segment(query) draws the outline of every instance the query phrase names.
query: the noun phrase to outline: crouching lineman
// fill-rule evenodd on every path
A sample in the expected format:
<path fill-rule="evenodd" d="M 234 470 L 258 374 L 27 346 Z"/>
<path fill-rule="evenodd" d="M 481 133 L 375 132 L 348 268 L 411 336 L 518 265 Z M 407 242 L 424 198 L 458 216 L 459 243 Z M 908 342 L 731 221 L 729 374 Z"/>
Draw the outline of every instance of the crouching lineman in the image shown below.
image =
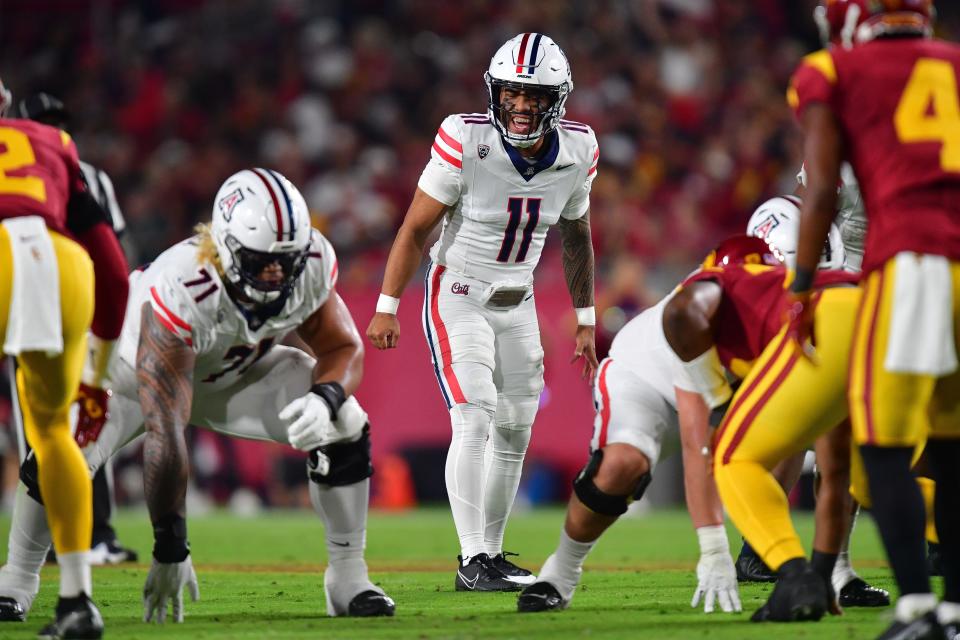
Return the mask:
<path fill-rule="evenodd" d="M 394 602 L 369 581 L 363 556 L 371 466 L 368 417 L 352 396 L 362 377 L 363 345 L 346 306 L 336 292 L 337 263 L 333 249 L 322 235 L 311 228 L 307 206 L 295 186 L 274 171 L 256 168 L 230 176 L 215 197 L 212 225 L 199 227 L 199 234 L 170 248 L 141 272 L 132 274 L 130 303 L 110 377 L 113 387 L 112 414 L 99 434 L 90 434 L 84 453 L 93 472 L 122 446 L 144 432 L 144 486 L 155 537 L 152 565 L 144 589 L 145 620 L 165 621 L 168 601 L 172 601 L 174 619 L 183 621 L 182 590 L 186 586 L 195 600 L 199 592 L 188 545 L 184 505 L 188 474 L 184 429 L 189 423 L 239 437 L 287 443 L 310 454 L 307 466 L 312 504 L 324 523 L 329 559 L 324 578 L 327 613 L 332 616 L 394 615 Z M 7 564 L 0 571 L 0 609 L 17 605 L 28 611 L 36 594 L 36 584 L 21 577 L 38 575 L 49 537 L 30 468 L 22 469 L 23 485 L 17 496 Z M 294 329 L 315 354 L 316 360 L 301 350 L 274 344 Z"/>
<path fill-rule="evenodd" d="M 853 316 L 860 299 L 860 290 L 852 285 L 857 276 L 837 271 L 822 271 L 817 273 L 817 351 L 820 361 L 819 367 L 802 358 L 789 339 L 790 325 L 781 322 L 787 296 L 785 288 L 792 274 L 784 268 L 749 263 L 741 269 L 704 270 L 688 280 L 688 285 L 674 297 L 665 313 L 667 339 L 710 406 L 726 412 L 715 437 L 714 475 L 721 498 L 733 521 L 767 565 L 780 574 L 770 599 L 752 616 L 753 621 L 818 620 L 828 610 L 836 610 L 831 577 L 847 526 L 843 518 L 828 518 L 826 513 L 846 513 L 846 486 L 824 483 L 819 494 L 813 556 L 809 564 L 791 522 L 786 496 L 769 471 L 780 461 L 804 449 L 814 440 L 846 420 L 845 379 Z M 731 330 L 727 322 L 716 323 L 716 309 L 729 305 L 730 291 L 738 280 L 749 284 L 755 303 L 766 310 L 766 337 L 758 343 L 762 351 L 734 395 L 723 372 L 733 355 L 714 345 L 716 333 Z"/>

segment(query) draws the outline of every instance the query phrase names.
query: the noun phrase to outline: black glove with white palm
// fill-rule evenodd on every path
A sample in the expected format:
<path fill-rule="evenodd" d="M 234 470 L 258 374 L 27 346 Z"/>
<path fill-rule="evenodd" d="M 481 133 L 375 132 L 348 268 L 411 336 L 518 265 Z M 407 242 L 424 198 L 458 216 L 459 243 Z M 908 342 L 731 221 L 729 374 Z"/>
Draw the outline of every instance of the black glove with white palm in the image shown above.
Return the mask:
<path fill-rule="evenodd" d="M 164 518 L 154 526 L 155 540 L 152 565 L 147 577 L 143 590 L 144 622 L 150 622 L 154 620 L 160 624 L 166 622 L 168 602 L 172 603 L 172 613 L 174 622 L 183 623 L 183 590 L 186 586 L 193 602 L 199 599 L 199 588 L 196 574 L 192 562 L 186 536 L 186 522 L 180 515 L 172 515 Z"/>
<path fill-rule="evenodd" d="M 697 532 L 700 544 L 701 554 L 697 567 L 698 584 L 690 606 L 696 608 L 703 597 L 705 613 L 712 613 L 717 602 L 723 612 L 741 612 L 742 608 L 739 596 L 735 566 L 729 548 L 724 525 L 698 527 Z"/>

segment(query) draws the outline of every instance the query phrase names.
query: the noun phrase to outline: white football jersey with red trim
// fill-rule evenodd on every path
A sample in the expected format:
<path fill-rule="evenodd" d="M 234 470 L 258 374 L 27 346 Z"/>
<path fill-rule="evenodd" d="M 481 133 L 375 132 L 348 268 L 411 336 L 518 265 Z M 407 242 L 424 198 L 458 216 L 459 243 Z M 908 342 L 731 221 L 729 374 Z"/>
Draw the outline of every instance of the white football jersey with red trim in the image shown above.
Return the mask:
<path fill-rule="evenodd" d="M 562 217 L 571 220 L 581 218 L 588 211 L 590 189 L 597 172 L 599 149 L 595 134 L 588 125 L 562 119 L 554 134 L 546 140 L 546 151 L 537 162 L 529 162 L 516 149 L 505 142 L 485 114 L 455 114 L 447 117 L 440 126 L 432 148 L 431 159 L 422 173 L 418 186 L 428 195 L 450 207 L 444 217 L 440 235 L 430 252 L 433 261 L 465 276 L 488 282 L 508 281 L 530 283 L 540 257 L 548 229 Z"/>
<path fill-rule="evenodd" d="M 139 337 L 142 305 L 149 302 L 157 320 L 195 351 L 194 383 L 211 383 L 216 389 L 229 386 L 286 334 L 302 325 L 328 298 L 337 281 L 337 261 L 332 245 L 316 230 L 312 230 L 310 254 L 306 266 L 280 312 L 262 321 L 250 320 L 225 291 L 224 283 L 214 266 L 200 262 L 198 255 L 198 235 L 183 241 L 165 251 L 145 269 L 132 273 L 128 308 L 118 350 L 118 356 L 135 367 Z"/>

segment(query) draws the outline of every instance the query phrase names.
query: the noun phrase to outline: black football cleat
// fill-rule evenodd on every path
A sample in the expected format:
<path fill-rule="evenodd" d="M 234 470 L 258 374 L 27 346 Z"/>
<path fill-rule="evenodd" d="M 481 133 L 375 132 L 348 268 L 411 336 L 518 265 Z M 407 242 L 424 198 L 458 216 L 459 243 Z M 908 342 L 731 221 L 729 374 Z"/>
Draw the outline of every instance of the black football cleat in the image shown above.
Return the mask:
<path fill-rule="evenodd" d="M 57 606 L 56 619 L 41 630 L 38 635 L 38 640 L 98 640 L 102 637 L 104 629 L 103 621 L 100 613 L 96 606 L 85 593 L 75 598 L 60 598 Z"/>
<path fill-rule="evenodd" d="M 894 621 L 876 640 L 943 640 L 950 637 L 945 635 L 945 631 L 938 621 L 934 610 L 908 623 Z"/>
<path fill-rule="evenodd" d="M 526 587 L 518 597 L 517 606 L 518 612 L 537 612 L 566 609 L 570 602 L 564 600 L 555 587 L 548 582 L 536 582 Z"/>
<path fill-rule="evenodd" d="M 462 558 L 458 556 L 459 565 L 455 580 L 455 590 L 460 591 L 501 592 L 518 591 L 523 587 L 519 584 L 511 581 L 492 565 L 488 554 L 484 553 L 471 557 L 467 565 L 463 565 Z"/>
<path fill-rule="evenodd" d="M 13 598 L 7 597 L 0 597 L 0 622 L 24 622 L 26 619 L 26 613 L 18 601 Z"/>
<path fill-rule="evenodd" d="M 509 581 L 522 585 L 528 585 L 534 583 L 536 578 L 532 572 L 522 568 L 510 561 L 506 559 L 506 556 L 515 556 L 519 554 L 508 552 L 503 552 L 494 556 L 490 560 L 490 564 L 500 572 Z"/>
<path fill-rule="evenodd" d="M 135 563 L 139 560 L 137 552 L 131 549 L 124 547 L 117 539 L 107 541 L 102 541 L 93 545 L 88 555 L 91 566 L 110 565 L 124 563 Z"/>
<path fill-rule="evenodd" d="M 348 615 L 351 617 L 376 617 L 380 616 L 391 617 L 395 615 L 395 602 L 388 596 L 373 590 L 368 590 L 360 593 L 351 600 L 348 606 Z"/>
<path fill-rule="evenodd" d="M 872 586 L 859 577 L 855 577 L 846 584 L 839 592 L 839 603 L 841 607 L 884 607 L 890 605 L 890 599 L 889 594 L 886 590 Z"/>
<path fill-rule="evenodd" d="M 798 571 L 794 571 L 780 576 L 769 598 L 760 609 L 755 612 L 751 618 L 751 622 L 781 622 L 818 621 L 830 608 L 830 592 L 821 576 L 814 572 L 807 564 Z"/>
<path fill-rule="evenodd" d="M 764 582 L 769 583 L 776 582 L 777 576 L 752 549 L 745 544 L 741 549 L 735 564 L 738 582 Z"/>

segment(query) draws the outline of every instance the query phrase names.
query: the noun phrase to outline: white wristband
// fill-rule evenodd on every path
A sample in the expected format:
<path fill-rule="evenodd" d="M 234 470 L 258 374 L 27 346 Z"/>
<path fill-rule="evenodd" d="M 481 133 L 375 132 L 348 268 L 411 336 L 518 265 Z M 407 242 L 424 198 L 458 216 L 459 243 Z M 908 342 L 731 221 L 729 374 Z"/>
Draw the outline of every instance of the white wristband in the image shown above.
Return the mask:
<path fill-rule="evenodd" d="M 696 528 L 701 554 L 724 552 L 729 552 L 728 542 L 725 528 L 722 524 Z"/>
<path fill-rule="evenodd" d="M 400 299 L 380 293 L 376 307 L 376 313 L 385 313 L 395 315 L 399 306 Z"/>
<path fill-rule="evenodd" d="M 595 326 L 596 322 L 595 307 L 591 306 L 592 307 L 579 308 L 575 308 L 575 311 L 579 326 Z"/>

